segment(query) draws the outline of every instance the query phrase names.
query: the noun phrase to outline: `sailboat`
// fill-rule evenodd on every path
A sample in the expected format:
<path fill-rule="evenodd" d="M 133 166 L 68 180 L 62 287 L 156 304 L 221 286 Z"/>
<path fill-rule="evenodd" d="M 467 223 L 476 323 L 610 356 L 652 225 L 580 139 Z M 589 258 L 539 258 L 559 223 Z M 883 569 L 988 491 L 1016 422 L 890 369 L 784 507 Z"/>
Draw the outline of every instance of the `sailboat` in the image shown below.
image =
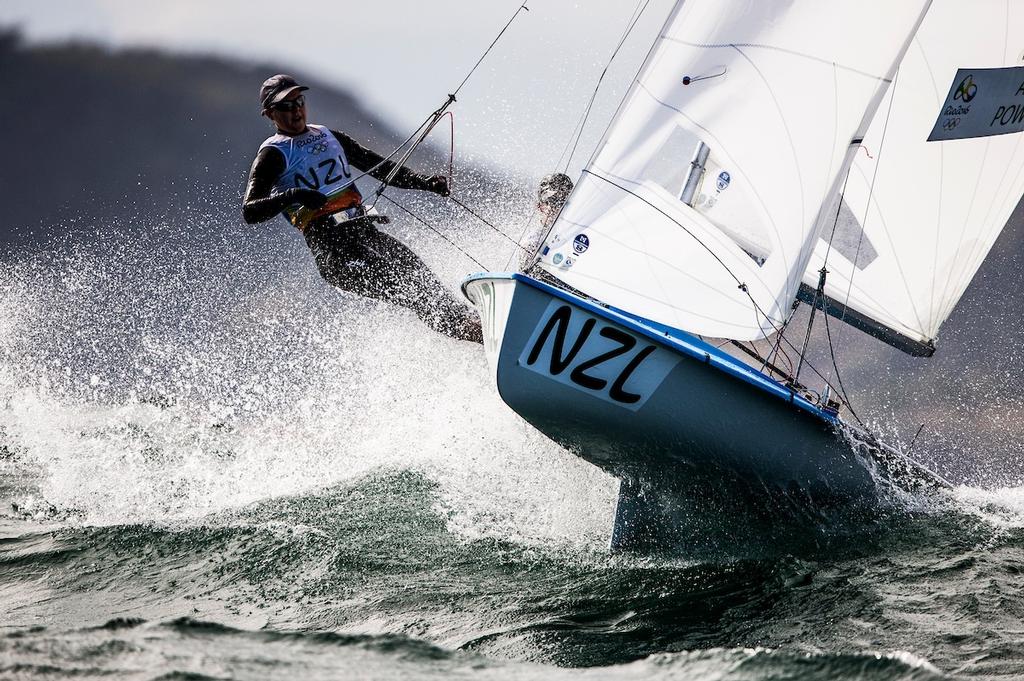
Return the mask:
<path fill-rule="evenodd" d="M 769 496 L 798 497 L 810 508 L 875 496 L 880 479 L 941 486 L 946 482 L 843 418 L 840 385 L 813 391 L 773 362 L 774 355 L 749 350 L 752 343 L 806 353 L 789 325 L 799 304 L 848 324 L 913 356 L 934 354 L 940 325 L 954 309 L 1024 192 L 1024 8 L 1009 2 L 838 0 L 688 0 L 676 3 L 638 74 L 528 271 L 472 274 L 462 289 L 481 314 L 488 360 L 503 402 L 551 439 L 621 480 L 611 545 L 624 549 L 693 513 L 736 514 L 732 501 Z M 726 491 L 711 503 L 703 492 L 710 487 Z"/>

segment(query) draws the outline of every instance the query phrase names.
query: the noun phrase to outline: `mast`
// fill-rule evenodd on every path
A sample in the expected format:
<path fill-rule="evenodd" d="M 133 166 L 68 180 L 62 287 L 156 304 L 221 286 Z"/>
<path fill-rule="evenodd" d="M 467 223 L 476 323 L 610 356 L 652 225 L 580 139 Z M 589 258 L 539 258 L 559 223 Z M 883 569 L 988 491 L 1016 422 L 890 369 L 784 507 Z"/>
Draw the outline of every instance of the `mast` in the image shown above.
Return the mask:
<path fill-rule="evenodd" d="M 699 142 L 695 151 L 690 170 L 682 191 L 680 195 L 680 200 L 689 206 L 693 206 L 696 192 L 698 187 L 703 179 L 708 158 L 710 154 L 710 148 L 703 142 Z"/>

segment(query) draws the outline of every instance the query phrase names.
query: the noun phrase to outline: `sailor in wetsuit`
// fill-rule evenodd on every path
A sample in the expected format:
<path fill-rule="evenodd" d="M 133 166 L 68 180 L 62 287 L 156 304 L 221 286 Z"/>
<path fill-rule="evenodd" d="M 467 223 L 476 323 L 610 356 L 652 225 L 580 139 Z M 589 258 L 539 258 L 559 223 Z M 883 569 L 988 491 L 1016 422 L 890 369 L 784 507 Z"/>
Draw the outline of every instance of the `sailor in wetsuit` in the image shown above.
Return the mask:
<path fill-rule="evenodd" d="M 307 125 L 303 91 L 308 90 L 289 75 L 277 74 L 264 82 L 259 93 L 262 113 L 273 121 L 278 132 L 262 143 L 251 168 L 243 205 L 243 217 L 248 224 L 263 222 L 281 214 L 303 233 L 322 278 L 339 289 L 409 308 L 434 330 L 457 339 L 481 342 L 480 322 L 474 311 L 454 298 L 416 254 L 398 240 L 376 229 L 374 222 L 387 222 L 386 216 L 368 215 L 353 179 L 361 173 L 354 168 L 368 169 L 371 175 L 383 180 L 395 166 L 343 133 L 318 125 Z M 390 182 L 394 187 L 428 191 L 447 197 L 449 190 L 448 180 L 442 176 L 425 177 L 403 167 Z"/>

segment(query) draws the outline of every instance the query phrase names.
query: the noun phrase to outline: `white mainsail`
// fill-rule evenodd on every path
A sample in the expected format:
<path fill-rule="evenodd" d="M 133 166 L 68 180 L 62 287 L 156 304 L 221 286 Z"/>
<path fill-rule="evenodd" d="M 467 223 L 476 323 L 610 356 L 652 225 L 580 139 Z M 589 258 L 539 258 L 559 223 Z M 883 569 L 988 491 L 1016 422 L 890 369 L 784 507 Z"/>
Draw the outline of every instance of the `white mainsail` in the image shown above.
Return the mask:
<path fill-rule="evenodd" d="M 1024 44 L 1024 5 L 1004 0 L 975 0 L 970 3 L 935 0 L 902 63 L 893 87 L 882 103 L 852 167 L 841 211 L 834 210 L 804 277 L 808 286 L 817 287 L 818 271 L 828 258 L 825 295 L 918 343 L 933 344 L 940 326 L 956 305 L 1024 193 L 1024 136 L 1017 134 L 943 141 L 926 141 L 960 70 L 1020 66 Z M 991 103 L 992 115 L 986 115 L 982 123 L 999 133 L 1012 105 L 1017 82 L 1024 84 L 1022 72 L 1007 96 L 1002 117 L 990 126 L 990 117 L 999 112 L 1000 100 Z M 983 82 L 972 107 L 980 107 L 988 93 Z M 839 218 L 831 248 L 827 245 L 837 213 Z"/>
<path fill-rule="evenodd" d="M 881 0 L 690 0 L 678 3 L 602 143 L 545 242 L 540 265 L 565 283 L 606 303 L 650 319 L 699 334 L 750 340 L 771 334 L 787 316 L 823 224 L 832 225 L 828 209 L 857 147 L 852 141 L 863 136 L 927 7 L 928 0 L 889 2 Z M 700 186 L 690 205 L 680 199 L 698 142 L 710 149 Z"/>

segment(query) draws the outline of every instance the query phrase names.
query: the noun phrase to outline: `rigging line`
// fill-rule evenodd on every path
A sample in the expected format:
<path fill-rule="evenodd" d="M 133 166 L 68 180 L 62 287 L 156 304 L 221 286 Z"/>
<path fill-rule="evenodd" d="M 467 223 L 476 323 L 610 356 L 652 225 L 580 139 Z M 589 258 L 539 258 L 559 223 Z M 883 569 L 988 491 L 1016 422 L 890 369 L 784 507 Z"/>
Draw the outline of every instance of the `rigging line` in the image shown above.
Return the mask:
<path fill-rule="evenodd" d="M 519 249 L 526 250 L 523 246 L 509 235 L 492 223 L 480 215 L 468 206 L 453 196 L 448 196 L 447 198 L 468 213 L 512 243 Z"/>
<path fill-rule="evenodd" d="M 892 82 L 892 90 L 879 144 L 865 205 L 864 214 L 861 221 L 861 229 L 858 239 L 858 243 L 853 262 L 853 268 L 850 273 L 844 304 L 843 313 L 839 320 L 845 322 L 846 312 L 849 308 L 849 300 L 852 293 L 852 288 L 866 231 L 865 227 L 871 207 L 874 187 L 884 151 L 884 143 L 886 139 L 888 126 L 894 103 L 899 81 L 900 71 L 898 67 Z M 839 332 L 839 338 L 843 333 L 842 327 Z"/>
<path fill-rule="evenodd" d="M 627 193 L 661 214 L 666 218 L 681 228 L 689 235 L 713 257 L 738 284 L 738 288 L 744 292 L 753 306 L 756 313 L 760 314 L 794 351 L 798 349 L 790 341 L 782 336 L 780 327 L 776 325 L 775 321 L 765 313 L 750 293 L 746 284 L 740 281 L 724 261 L 685 226 L 660 208 L 628 188 L 623 186 L 588 169 L 584 169 L 583 172 L 603 181 Z M 830 387 L 834 387 L 826 378 L 809 360 L 806 364 L 808 368 Z"/>
<path fill-rule="evenodd" d="M 620 38 L 619 42 L 606 64 L 599 78 L 580 120 L 574 128 L 556 165 L 560 166 L 572 143 L 572 150 L 562 172 L 567 172 L 572 159 L 575 154 L 597 95 L 606 74 L 618 53 L 649 4 L 650 0 L 638 0 L 625 30 Z M 521 244 L 526 239 L 538 211 L 535 209 L 526 220 L 523 225 L 519 239 L 516 243 L 518 247 L 525 251 Z M 556 216 L 547 229 L 547 233 L 539 240 L 539 246 L 543 246 L 558 216 Z M 509 269 L 516 252 L 512 251 L 506 263 L 505 270 Z M 653 44 L 647 56 L 653 52 Z M 643 7 L 640 7 L 640 2 L 644 2 Z M 573 143 L 574 134 L 576 139 Z"/>
<path fill-rule="evenodd" d="M 439 236 L 455 248 L 483 270 L 487 270 L 487 267 L 473 256 L 459 246 L 453 241 L 425 220 L 389 196 L 382 194 L 380 198 L 383 198 L 393 204 Z"/>
<path fill-rule="evenodd" d="M 517 241 L 517 246 L 525 251 L 527 249 L 520 244 L 526 238 L 534 219 L 539 211 L 535 208 L 525 222 L 518 243 Z M 516 250 L 513 250 L 510 254 L 504 269 L 507 270 L 510 268 L 512 261 L 515 257 Z"/>
<path fill-rule="evenodd" d="M 824 288 L 825 284 L 825 278 L 828 272 L 827 266 L 836 232 L 846 189 L 853 165 L 852 159 L 848 166 L 842 189 L 838 197 L 836 213 L 832 231 L 828 241 L 827 247 L 820 272 L 819 285 L 815 292 L 812 304 L 812 308 L 809 315 L 803 350 L 801 353 L 800 363 L 803 364 L 803 353 L 806 352 L 810 340 L 813 322 L 815 317 L 815 312 L 818 306 L 820 296 L 822 303 L 822 309 L 828 325 Z M 834 374 L 841 384 L 841 379 L 838 375 L 838 370 L 835 359 L 834 350 L 832 356 L 832 364 L 836 373 Z M 796 374 L 799 378 L 799 366 Z M 854 268 L 856 268 L 856 259 L 854 263 Z M 830 338 L 830 352 L 832 347 Z M 829 332 L 827 326 L 825 331 Z"/>
<path fill-rule="evenodd" d="M 867 428 L 854 409 L 842 380 L 837 364 L 836 354 L 834 350 L 828 317 L 828 313 L 824 314 L 826 331 L 831 359 L 835 377 L 839 386 L 843 403 L 861 426 Z M 831 385 L 830 381 L 826 381 L 827 385 Z"/>
<path fill-rule="evenodd" d="M 574 128 L 575 142 L 571 136 L 559 159 L 559 166 L 569 148 L 569 144 L 573 145 L 562 172 L 567 172 L 574 157 L 597 96 L 604 79 L 619 52 L 637 24 L 650 3 L 650 0 L 638 0 L 630 20 L 618 43 L 606 63 L 598 79 L 580 120 Z M 644 6 L 639 6 L 642 1 Z"/>
<path fill-rule="evenodd" d="M 718 255 L 689 229 L 663 210 L 635 192 L 589 169 L 584 169 L 583 172 L 603 181 L 612 186 L 617 188 L 638 199 L 642 202 L 655 210 L 680 227 L 689 235 L 715 259 L 735 281 L 741 290 L 745 292 L 749 298 L 754 299 L 750 295 L 745 283 L 740 280 Z"/>
<path fill-rule="evenodd" d="M 782 338 L 792 323 L 797 313 L 797 307 L 801 304 L 798 299 L 793 302 L 793 308 L 782 324 L 782 329 L 779 333 L 775 341 L 775 347 L 773 347 L 769 357 L 773 356 L 778 357 L 780 353 L 785 359 L 786 363 L 790 369 L 790 373 L 793 374 L 793 359 L 782 347 Z"/>
<path fill-rule="evenodd" d="M 362 172 L 352 179 L 346 186 L 353 186 L 358 180 L 371 175 L 391 160 L 395 156 L 421 132 L 426 125 L 428 125 L 433 115 L 433 113 L 399 145 L 389 154 L 376 164 L 367 170 Z"/>
<path fill-rule="evenodd" d="M 661 38 L 682 7 L 682 3 L 677 3 L 676 7 L 670 12 L 664 23 L 662 28 L 659 32 L 659 39 L 653 41 L 648 51 L 638 67 L 630 82 L 634 84 L 638 83 L 640 75 L 654 53 L 659 44 Z M 617 106 L 600 137 L 605 138 L 621 111 L 628 97 L 623 97 Z M 542 224 L 541 229 L 545 231 L 539 242 L 542 248 L 558 219 L 558 215 L 546 228 Z M 525 224 L 520 240 L 521 241 L 525 238 L 532 222 L 537 213 L 536 209 Z M 585 166 L 592 164 L 601 145 L 597 144 Z M 514 251 L 506 265 L 507 270 L 514 256 Z M 632 28 L 631 26 L 627 31 L 623 39 L 627 37 Z M 639 14 L 633 22 L 634 26 L 639 19 Z M 600 87 L 600 80 L 597 86 Z M 646 9 L 646 3 L 643 8 Z"/>
<path fill-rule="evenodd" d="M 767 355 L 770 360 L 773 356 L 778 357 L 782 341 L 781 338 L 787 329 L 794 316 L 796 307 L 798 303 L 795 302 L 791 312 L 784 322 L 779 334 L 778 335 L 774 346 Z M 790 370 L 792 366 L 790 362 Z"/>
<path fill-rule="evenodd" d="M 658 39 L 654 40 L 652 44 L 632 79 L 631 83 L 635 84 L 639 84 L 639 78 L 644 68 L 648 63 L 661 41 L 665 36 L 666 31 L 677 14 L 683 8 L 683 3 L 677 3 L 675 7 L 669 14 L 658 35 Z M 628 97 L 628 93 L 620 101 L 601 136 L 601 140 L 605 138 L 615 121 L 618 117 Z M 586 165 L 591 165 L 596 157 L 597 151 L 601 148 L 601 144 L 597 144 Z"/>
<path fill-rule="evenodd" d="M 843 184 L 842 189 L 838 197 L 836 212 L 832 231 L 827 244 L 826 253 L 823 260 L 823 267 L 827 267 L 837 229 L 839 219 L 849 179 L 853 169 L 853 161 L 851 158 Z M 863 148 L 863 139 L 858 144 L 858 150 Z M 853 266 L 856 267 L 856 261 Z"/>
<path fill-rule="evenodd" d="M 804 363 L 805 358 L 810 342 L 813 324 L 818 308 L 819 297 L 824 298 L 824 287 L 827 274 L 827 270 L 823 266 L 819 273 L 819 280 L 813 297 L 805 335 L 802 348 L 799 353 L 799 360 L 794 381 L 798 382 L 800 371 Z"/>
<path fill-rule="evenodd" d="M 455 134 L 454 113 L 451 111 L 446 111 L 442 116 L 442 118 L 447 117 L 449 118 L 450 126 L 450 151 L 448 167 L 448 174 L 449 182 L 454 182 L 454 165 L 455 143 Z"/>
<path fill-rule="evenodd" d="M 922 423 L 904 454 L 908 456 L 916 443 L 919 436 L 926 424 Z"/>
<path fill-rule="evenodd" d="M 433 112 L 421 128 L 416 140 L 412 142 L 399 160 L 393 163 L 392 167 L 381 181 L 375 192 L 374 203 L 369 206 L 373 208 L 378 197 L 384 193 L 392 181 L 404 167 L 413 153 L 426 138 L 443 117 L 446 111 L 456 100 L 455 94 L 449 94 L 447 99 L 443 105 Z"/>
<path fill-rule="evenodd" d="M 527 4 L 523 2 L 499 33 L 453 93 L 451 96 L 453 97 L 458 94 L 461 89 L 477 69 L 522 11 L 529 11 Z"/>
<path fill-rule="evenodd" d="M 388 186 L 390 182 L 401 169 L 415 150 L 423 141 L 440 120 L 449 106 L 456 101 L 456 96 L 522 11 L 530 11 L 524 1 L 470 70 L 454 92 L 449 94 L 445 103 L 431 114 L 423 124 L 397 149 L 385 160 L 389 159 L 414 138 L 419 135 L 402 157 L 389 172 L 376 191 L 377 197 L 381 196 Z M 365 176 L 369 171 L 364 173 L 359 177 Z M 383 162 L 374 168 L 381 166 Z"/>
<path fill-rule="evenodd" d="M 793 364 L 792 360 L 782 347 L 783 337 L 793 317 L 791 315 L 784 323 L 781 329 L 777 335 L 777 340 L 771 352 L 768 356 L 770 360 L 773 355 L 776 359 L 780 356 L 785 359 L 789 370 L 788 374 L 793 374 Z"/>

